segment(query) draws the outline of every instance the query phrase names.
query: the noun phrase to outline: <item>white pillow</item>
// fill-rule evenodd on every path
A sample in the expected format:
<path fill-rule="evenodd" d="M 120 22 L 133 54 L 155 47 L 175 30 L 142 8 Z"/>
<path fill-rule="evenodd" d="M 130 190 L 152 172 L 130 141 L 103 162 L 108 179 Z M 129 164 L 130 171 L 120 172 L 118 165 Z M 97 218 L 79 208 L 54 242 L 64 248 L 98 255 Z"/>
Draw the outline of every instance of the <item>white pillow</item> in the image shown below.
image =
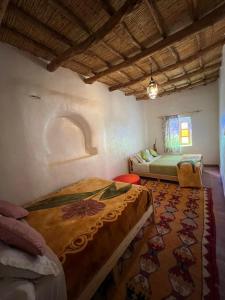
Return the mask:
<path fill-rule="evenodd" d="M 139 162 L 135 156 L 131 157 L 130 159 L 134 164 L 138 164 Z"/>
<path fill-rule="evenodd" d="M 0 243 L 0 277 L 5 277 L 28 278 L 37 278 L 41 276 L 48 275 L 52 275 L 57 276 L 60 272 L 60 270 L 56 263 L 45 255 L 41 256 L 40 255 L 34 256 L 15 248 L 9 246 L 1 242 Z"/>
<path fill-rule="evenodd" d="M 154 160 L 154 158 L 149 152 L 148 161 L 146 162 L 150 162 Z"/>
<path fill-rule="evenodd" d="M 137 159 L 139 163 L 144 163 L 145 161 L 141 156 L 141 155 L 142 154 L 139 153 L 135 154 L 135 156 L 136 160 Z"/>

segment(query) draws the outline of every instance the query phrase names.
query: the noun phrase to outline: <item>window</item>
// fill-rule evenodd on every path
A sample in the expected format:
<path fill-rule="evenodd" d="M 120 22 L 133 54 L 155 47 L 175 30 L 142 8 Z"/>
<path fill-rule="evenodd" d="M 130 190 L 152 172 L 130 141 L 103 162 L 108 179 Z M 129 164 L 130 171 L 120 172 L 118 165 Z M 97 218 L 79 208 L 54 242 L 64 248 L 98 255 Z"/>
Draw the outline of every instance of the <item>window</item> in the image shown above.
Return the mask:
<path fill-rule="evenodd" d="M 170 116 L 166 116 L 163 120 L 163 124 L 164 146 L 164 151 L 170 153 L 179 153 L 181 152 L 181 148 L 187 146 L 192 146 L 192 126 L 191 121 L 192 121 L 190 116 L 186 116 L 172 115 Z"/>
<path fill-rule="evenodd" d="M 192 134 L 191 117 L 189 116 L 183 116 L 185 117 L 179 116 L 179 140 L 180 146 L 192 146 Z"/>

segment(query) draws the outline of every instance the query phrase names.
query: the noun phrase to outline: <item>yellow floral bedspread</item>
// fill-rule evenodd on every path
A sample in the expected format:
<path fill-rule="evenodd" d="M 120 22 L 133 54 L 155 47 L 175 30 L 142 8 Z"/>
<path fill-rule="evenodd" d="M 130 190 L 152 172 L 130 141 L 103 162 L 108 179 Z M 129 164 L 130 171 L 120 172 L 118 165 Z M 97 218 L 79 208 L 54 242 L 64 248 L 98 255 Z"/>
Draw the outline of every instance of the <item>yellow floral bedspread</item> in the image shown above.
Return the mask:
<path fill-rule="evenodd" d="M 62 262 L 66 278 L 68 291 L 68 299 L 76 298 L 86 285 L 112 254 L 114 251 L 152 203 L 151 193 L 145 187 L 95 178 L 92 178 L 80 181 L 29 205 L 30 214 L 26 218 L 27 222 L 41 233 L 50 247 L 57 255 Z"/>
<path fill-rule="evenodd" d="M 135 201 L 143 190 L 143 187 L 133 186 L 123 183 L 115 183 L 111 181 L 95 178 L 84 180 L 62 189 L 54 194 L 48 195 L 44 201 L 36 202 L 28 207 L 30 213 L 27 218 L 28 223 L 39 231 L 44 237 L 49 245 L 55 252 L 62 262 L 64 262 L 68 253 L 75 253 L 83 250 L 87 245 L 88 241 L 92 240 L 95 233 L 103 226 L 104 222 L 113 222 L 120 216 L 129 203 Z M 52 206 L 50 202 L 54 202 Z"/>

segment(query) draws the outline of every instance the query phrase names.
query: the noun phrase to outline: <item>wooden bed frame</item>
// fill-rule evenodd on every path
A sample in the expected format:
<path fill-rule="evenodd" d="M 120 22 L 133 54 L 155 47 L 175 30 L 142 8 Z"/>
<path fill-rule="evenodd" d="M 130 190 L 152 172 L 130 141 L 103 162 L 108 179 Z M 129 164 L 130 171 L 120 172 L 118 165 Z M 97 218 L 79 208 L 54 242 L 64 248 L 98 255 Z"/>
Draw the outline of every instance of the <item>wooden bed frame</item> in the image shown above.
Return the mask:
<path fill-rule="evenodd" d="M 141 228 L 150 216 L 152 216 L 154 223 L 154 214 L 153 205 L 150 205 L 146 212 L 145 212 L 141 218 L 137 223 L 130 231 L 111 256 L 93 278 L 87 285 L 86 287 L 77 299 L 80 300 L 89 300 L 95 293 L 108 274 L 112 271 L 114 275 L 113 269 L 114 269 L 116 265 L 118 260 L 122 255 L 125 251 L 131 242 L 135 237 Z M 116 280 L 117 279 L 113 275 L 115 282 Z"/>
<path fill-rule="evenodd" d="M 135 172 L 135 174 L 140 175 L 138 176 L 145 177 L 154 178 L 160 180 L 166 180 L 178 182 L 178 178 L 177 176 L 167 175 L 152 173 L 148 172 L 144 173 L 146 172 L 141 173 L 143 172 Z M 128 159 L 128 165 L 129 173 L 132 173 L 133 171 L 133 165 L 131 159 Z"/>

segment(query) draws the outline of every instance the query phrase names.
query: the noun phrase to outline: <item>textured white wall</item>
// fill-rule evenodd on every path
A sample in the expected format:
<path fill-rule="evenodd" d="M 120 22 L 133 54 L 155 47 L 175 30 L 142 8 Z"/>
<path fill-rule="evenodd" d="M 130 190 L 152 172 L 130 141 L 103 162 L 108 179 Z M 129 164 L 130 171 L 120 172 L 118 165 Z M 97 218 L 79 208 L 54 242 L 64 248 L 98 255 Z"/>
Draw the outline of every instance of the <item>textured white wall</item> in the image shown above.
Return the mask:
<path fill-rule="evenodd" d="M 0 44 L 1 67 L 0 72 L 0 126 L 1 130 L 0 141 L 0 168 L 1 172 L 0 189 L 0 198 L 21 204 L 85 177 L 96 176 L 107 178 L 112 178 L 120 173 L 127 172 L 127 157 L 145 147 L 144 134 L 144 102 L 138 102 L 132 97 L 126 97 L 120 92 L 110 93 L 105 85 L 98 83 L 88 85 L 84 84 L 77 74 L 62 68 L 53 73 L 46 71 L 45 64 L 37 59 L 4 44 Z M 77 114 L 81 115 L 89 125 L 91 132 L 92 146 L 97 148 L 98 154 L 82 159 L 74 159 L 81 156 L 84 143 L 80 130 L 66 119 L 54 124 L 54 118 L 60 115 L 73 116 Z M 35 100 L 28 96 L 32 94 L 40 96 L 41 100 Z M 57 159 L 61 162 L 68 161 L 60 164 L 49 164 Z M 81 139 L 77 139 L 81 134 Z"/>
<path fill-rule="evenodd" d="M 222 179 L 224 191 L 224 196 L 225 194 L 225 46 L 223 49 L 223 59 L 222 66 L 220 70 L 219 89 L 219 126 L 220 144 L 220 171 Z"/>
<path fill-rule="evenodd" d="M 174 114 L 178 114 L 184 112 L 188 112 L 196 110 L 201 110 L 201 112 L 192 115 L 192 146 L 182 148 L 182 152 L 187 153 L 202 153 L 204 158 L 204 163 L 209 164 L 219 164 L 219 150 L 218 143 L 219 145 L 218 130 L 218 83 L 216 82 L 209 85 L 196 88 L 192 90 L 186 90 L 179 93 L 175 93 L 168 96 L 165 96 L 154 101 L 146 102 L 145 106 L 146 130 L 146 140 L 151 146 L 154 142 L 154 139 L 157 138 L 157 144 L 159 152 L 163 152 L 163 142 L 161 124 L 162 126 L 162 121 L 159 116 Z"/>

